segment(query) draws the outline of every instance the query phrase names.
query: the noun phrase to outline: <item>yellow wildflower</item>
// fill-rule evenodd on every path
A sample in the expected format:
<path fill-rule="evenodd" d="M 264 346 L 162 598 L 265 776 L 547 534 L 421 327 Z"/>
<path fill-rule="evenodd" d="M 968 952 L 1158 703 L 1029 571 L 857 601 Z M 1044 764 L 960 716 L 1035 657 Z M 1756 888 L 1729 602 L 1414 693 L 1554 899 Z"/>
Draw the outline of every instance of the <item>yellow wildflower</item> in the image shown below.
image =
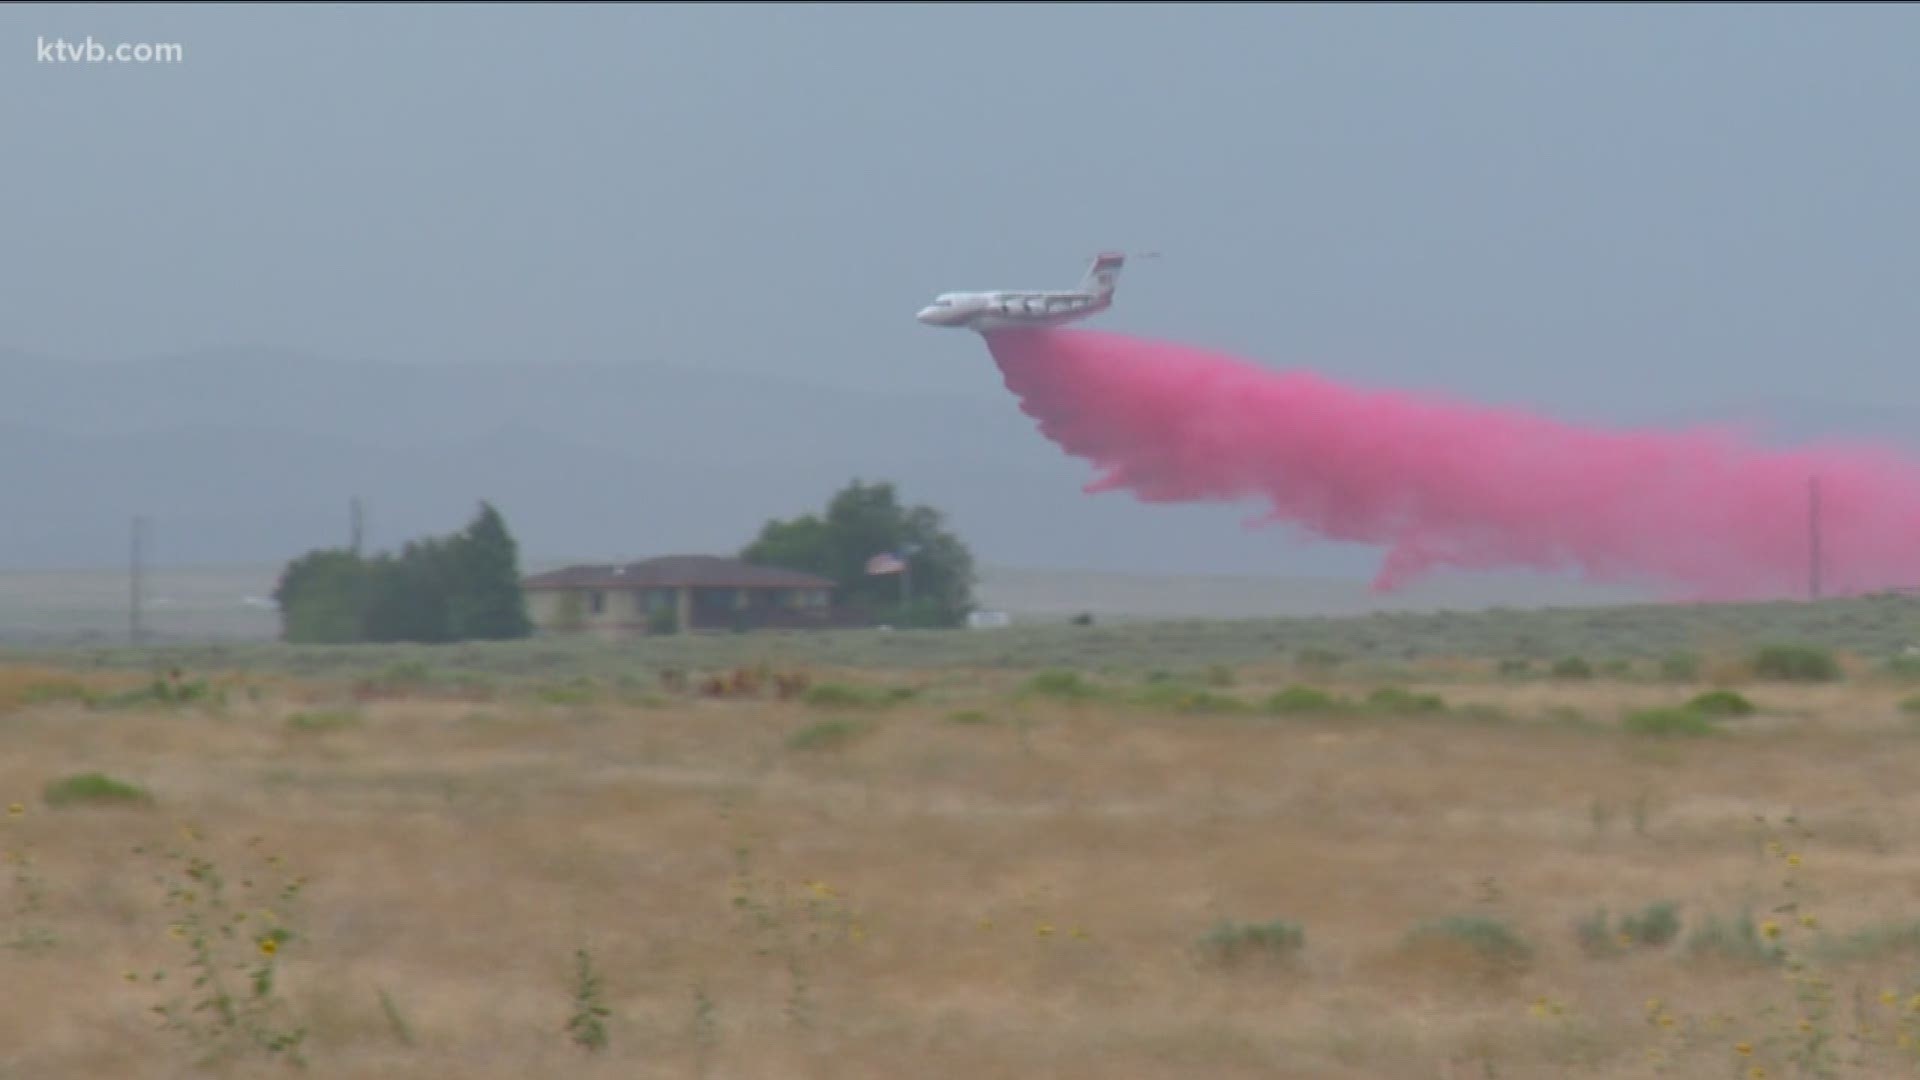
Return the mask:
<path fill-rule="evenodd" d="M 1620 946 L 1624 948 L 1631 947 L 1635 941 L 1629 932 L 1622 931 L 1618 935 L 1617 939 Z"/>
<path fill-rule="evenodd" d="M 1088 939 L 1090 935 L 1084 928 L 1076 927 L 1072 932 L 1073 938 L 1084 940 Z"/>
<path fill-rule="evenodd" d="M 264 956 L 271 957 L 276 954 L 278 946 L 278 942 L 272 937 L 261 938 L 258 943 L 258 947 L 260 951 Z"/>
<path fill-rule="evenodd" d="M 1548 1004 L 1546 998 L 1539 998 L 1534 1001 L 1530 1007 L 1531 1014 L 1537 1016 L 1543 1016 L 1547 1014 Z"/>
<path fill-rule="evenodd" d="M 1892 1006 L 1896 1004 L 1898 1000 L 1897 992 L 1891 989 L 1885 989 L 1879 995 L 1879 1000 L 1883 1005 Z"/>
<path fill-rule="evenodd" d="M 979 920 L 978 928 L 983 931 L 992 929 L 994 924 L 991 918 L 983 918 Z"/>
<path fill-rule="evenodd" d="M 1036 934 L 1041 937 L 1050 937 L 1054 932 L 1054 927 L 1050 924 L 1040 924 L 1036 929 Z"/>
<path fill-rule="evenodd" d="M 1817 928 L 1818 924 L 1817 918 L 1811 914 L 1806 914 L 1801 916 L 1801 922 L 1803 926 L 1809 929 Z"/>
<path fill-rule="evenodd" d="M 1677 1020 L 1671 1013 L 1663 1014 L 1658 1018 L 1658 1022 L 1661 1027 L 1667 1029 L 1671 1029 L 1676 1026 Z"/>
<path fill-rule="evenodd" d="M 1650 1014 L 1656 1014 L 1660 1011 L 1662 1003 L 1659 998 L 1650 998 L 1646 1003 L 1645 1009 Z"/>
<path fill-rule="evenodd" d="M 1750 1043 L 1742 1042 L 1735 1045 L 1734 1049 L 1736 1053 L 1742 1056 L 1750 1056 L 1752 1052 L 1752 1048 Z"/>
<path fill-rule="evenodd" d="M 1920 1012 L 1920 992 L 1910 998 L 1908 1002 L 1908 1007 L 1911 1011 Z"/>
<path fill-rule="evenodd" d="M 10 817 L 17 817 L 23 815 L 25 811 L 23 804 L 16 802 L 9 804 L 7 810 Z"/>
<path fill-rule="evenodd" d="M 1768 1075 L 1766 1071 L 1763 1067 L 1756 1065 L 1751 1068 L 1748 1073 L 1749 1080 L 1766 1080 Z"/>
<path fill-rule="evenodd" d="M 1770 940 L 1777 939 L 1781 933 L 1781 928 L 1779 924 L 1769 919 L 1763 923 L 1760 929 L 1763 936 Z"/>
<path fill-rule="evenodd" d="M 136 972 L 129 971 L 124 973 L 124 979 L 130 983 L 138 982 L 139 977 Z"/>
<path fill-rule="evenodd" d="M 1812 1031 L 1813 1025 L 1810 1020 L 1803 1018 L 1798 1023 L 1797 1027 L 1800 1032 L 1805 1033 Z"/>
<path fill-rule="evenodd" d="M 1801 864 L 1801 856 L 1796 853 L 1787 856 L 1786 860 L 1789 867 L 1798 868 Z"/>

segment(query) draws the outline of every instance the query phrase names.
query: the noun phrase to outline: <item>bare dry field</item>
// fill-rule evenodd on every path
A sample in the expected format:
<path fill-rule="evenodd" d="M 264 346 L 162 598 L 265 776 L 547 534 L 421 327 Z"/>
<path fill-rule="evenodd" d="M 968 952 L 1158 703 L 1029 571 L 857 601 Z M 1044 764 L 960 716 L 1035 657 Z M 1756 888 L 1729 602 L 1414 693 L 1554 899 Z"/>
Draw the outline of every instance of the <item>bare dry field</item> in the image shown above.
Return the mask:
<path fill-rule="evenodd" d="M 157 694 L 141 672 L 0 667 L 0 827 L 7 1004 L 0 1012 L 0 1076 L 267 1076 L 303 1060 L 312 1074 L 346 1076 L 1387 1077 L 1902 1076 L 1913 1069 L 1920 1021 L 1920 746 L 1897 684 L 1868 675 L 1810 686 L 1719 674 L 1759 707 L 1753 715 L 1624 727 L 1623 714 L 1678 705 L 1708 686 L 1594 679 L 1505 681 L 1467 662 L 1427 664 L 1391 698 L 1373 681 L 1249 664 L 1190 684 L 974 669 L 810 671 L 810 690 L 780 695 L 771 678 L 737 692 L 582 681 L 507 689 L 387 686 L 280 674 L 192 672 Z"/>

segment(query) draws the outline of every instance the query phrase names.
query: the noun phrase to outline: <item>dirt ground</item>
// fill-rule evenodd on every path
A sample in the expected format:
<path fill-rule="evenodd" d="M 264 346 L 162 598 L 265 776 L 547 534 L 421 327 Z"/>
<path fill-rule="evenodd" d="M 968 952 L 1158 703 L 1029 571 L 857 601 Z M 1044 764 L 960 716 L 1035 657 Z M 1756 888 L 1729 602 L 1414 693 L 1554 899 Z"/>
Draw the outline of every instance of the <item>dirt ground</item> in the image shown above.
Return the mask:
<path fill-rule="evenodd" d="M 428 695 L 355 700 L 346 685 L 229 679 L 224 702 L 102 697 L 136 678 L 0 671 L 0 840 L 0 930 L 10 987 L 0 1017 L 0 1077 L 267 1075 L 294 1052 L 325 1076 L 1100 1077 L 1495 1077 L 1796 1076 L 1810 1051 L 1830 1076 L 1905 1075 L 1920 1031 L 1920 741 L 1889 688 L 1741 686 L 1761 709 L 1698 738 L 1631 735 L 1622 712 L 1683 701 L 1691 689 L 1606 683 L 1438 686 L 1447 710 L 1346 709 L 1277 716 L 1257 707 L 1283 680 L 1248 670 L 1217 694 L 1254 707 L 1022 694 L 1013 677 L 961 671 L 832 676 L 860 693 L 781 702 L 772 695 Z M 1679 915 L 1670 934 L 1618 922 L 1664 901 Z M 223 989 L 235 1007 L 224 1035 L 220 1008 L 185 1012 Z M 1222 930 L 1280 920 L 1301 937 Z M 196 988 L 196 941 L 218 979 Z M 175 1002 L 199 1032 L 164 1026 Z M 912 688 L 892 702 L 862 688 Z"/>

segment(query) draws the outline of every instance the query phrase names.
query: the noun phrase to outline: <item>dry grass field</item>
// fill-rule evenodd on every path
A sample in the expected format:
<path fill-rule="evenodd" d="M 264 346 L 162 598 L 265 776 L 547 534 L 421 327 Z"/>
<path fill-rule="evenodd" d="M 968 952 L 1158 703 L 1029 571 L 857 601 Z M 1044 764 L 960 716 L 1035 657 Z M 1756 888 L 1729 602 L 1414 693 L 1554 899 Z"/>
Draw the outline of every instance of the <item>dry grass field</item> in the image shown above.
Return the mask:
<path fill-rule="evenodd" d="M 1362 676 L 1251 665 L 1170 680 L 971 669 L 808 671 L 809 687 L 641 679 L 470 688 L 193 670 L 156 688 L 137 670 L 0 667 L 0 887 L 0 941 L 10 989 L 0 1013 L 0 1076 L 33 1078 L 277 1074 L 378 1077 L 1551 1077 L 1892 1076 L 1911 1072 L 1920 1043 L 1920 741 L 1895 682 L 1870 672 L 1829 683 L 1760 682 L 1735 665 L 1703 671 L 1699 685 L 1643 679 L 1501 679 L 1488 662 L 1429 662 L 1395 695 Z M 1747 717 L 1675 710 L 1717 677 L 1759 707 Z"/>

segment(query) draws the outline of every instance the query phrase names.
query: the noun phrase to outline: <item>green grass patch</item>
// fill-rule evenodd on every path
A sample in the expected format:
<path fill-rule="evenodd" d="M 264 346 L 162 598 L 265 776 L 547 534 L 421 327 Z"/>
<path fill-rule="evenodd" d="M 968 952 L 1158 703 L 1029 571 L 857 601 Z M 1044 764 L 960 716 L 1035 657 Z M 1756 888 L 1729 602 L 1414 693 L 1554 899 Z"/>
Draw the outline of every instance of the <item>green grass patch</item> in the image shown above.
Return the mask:
<path fill-rule="evenodd" d="M 1225 715 L 1247 713 L 1252 707 L 1242 699 L 1203 688 L 1189 686 L 1174 682 L 1164 682 L 1151 685 L 1135 693 L 1130 699 L 1132 704 L 1149 709 L 1195 715 Z"/>
<path fill-rule="evenodd" d="M 70 702 L 88 703 L 94 700 L 94 695 L 82 683 L 66 681 L 56 681 L 32 684 L 24 688 L 19 695 L 19 703 L 24 706 Z"/>
<path fill-rule="evenodd" d="M 221 705 L 225 703 L 225 692 L 202 679 L 187 680 L 176 671 L 164 676 L 157 676 L 146 686 L 107 695 L 90 696 L 88 700 L 91 707 L 103 710 L 178 707 L 198 705 Z"/>
<path fill-rule="evenodd" d="M 326 709 L 297 712 L 289 716 L 286 723 L 290 730 L 303 733 L 320 733 L 357 728 L 362 722 L 362 716 L 359 711 L 351 709 Z"/>
<path fill-rule="evenodd" d="M 559 706 L 577 706 L 593 704 L 600 699 L 600 691 L 597 685 L 590 680 L 583 678 L 564 683 L 548 684 L 538 687 L 533 694 L 540 704 Z"/>
<path fill-rule="evenodd" d="M 1061 669 L 1049 669 L 1035 673 L 1021 686 L 1022 695 L 1074 701 L 1092 700 L 1103 695 L 1101 689 L 1076 671 Z"/>
<path fill-rule="evenodd" d="M 1785 949 L 1777 942 L 1766 940 L 1761 927 L 1754 922 L 1750 912 L 1744 911 L 1734 917 L 1711 916 L 1690 934 L 1684 948 L 1689 959 L 1724 962 L 1742 965 L 1765 966 L 1777 964 L 1785 959 Z"/>
<path fill-rule="evenodd" d="M 813 752 L 836 750 L 846 747 L 868 732 L 868 725 L 859 721 L 837 718 L 819 721 L 801 728 L 790 735 L 785 743 L 790 750 Z"/>
<path fill-rule="evenodd" d="M 1882 673 L 1890 677 L 1906 681 L 1920 680 L 1920 656 L 1903 656 L 1892 657 L 1882 665 Z"/>
<path fill-rule="evenodd" d="M 990 725 L 995 722 L 991 716 L 982 710 L 974 709 L 953 712 L 947 715 L 946 722 L 962 726 L 983 726 Z"/>
<path fill-rule="evenodd" d="M 1266 712 L 1279 715 L 1323 714 L 1338 711 L 1349 706 L 1325 691 L 1315 688 L 1297 685 L 1286 688 L 1268 697 L 1262 706 Z"/>
<path fill-rule="evenodd" d="M 1408 715 L 1437 713 L 1446 711 L 1446 703 L 1439 695 L 1418 693 L 1399 687 L 1383 687 L 1373 691 L 1366 699 L 1366 706 L 1370 711 L 1394 715 Z"/>
<path fill-rule="evenodd" d="M 1682 928 L 1677 905 L 1666 900 L 1646 906 L 1639 912 L 1622 917 L 1616 922 L 1611 921 L 1604 907 L 1576 924 L 1576 936 L 1584 953 L 1595 957 L 1615 956 L 1635 948 L 1658 948 L 1673 943 Z"/>
<path fill-rule="evenodd" d="M 1920 695 L 1906 697 L 1897 705 L 1901 711 L 1909 716 L 1920 717 Z"/>
<path fill-rule="evenodd" d="M 1761 678 L 1779 681 L 1810 682 L 1824 682 L 1840 680 L 1842 674 L 1839 664 L 1832 651 L 1824 647 L 1802 644 L 1775 644 L 1761 647 L 1753 656 L 1752 664 L 1755 675 Z"/>
<path fill-rule="evenodd" d="M 1630 734 L 1665 738 L 1676 737 L 1702 737 L 1712 735 L 1718 730 L 1711 718 L 1686 708 L 1655 708 L 1630 712 L 1622 721 L 1623 729 Z"/>
<path fill-rule="evenodd" d="M 1920 920 L 1882 923 L 1862 928 L 1843 935 L 1823 938 L 1815 947 L 1816 954 L 1823 962 L 1842 964 L 1866 961 L 1879 961 L 1889 958 L 1920 954 Z"/>
<path fill-rule="evenodd" d="M 1702 692 L 1687 702 L 1685 708 L 1705 716 L 1720 718 L 1730 718 L 1750 716 L 1757 712 L 1757 708 L 1749 699 L 1735 691 L 1724 689 Z"/>
<path fill-rule="evenodd" d="M 1200 949 L 1211 958 L 1224 964 L 1234 964 L 1252 960 L 1286 963 L 1296 959 L 1305 947 L 1305 931 L 1297 924 L 1281 920 L 1264 923 L 1237 923 L 1227 920 L 1217 925 L 1199 940 Z"/>
<path fill-rule="evenodd" d="M 1417 925 L 1403 940 L 1403 948 L 1416 951 L 1437 946 L 1462 946 L 1481 962 L 1493 969 L 1510 971 L 1524 968 L 1532 961 L 1533 949 L 1507 922 L 1487 916 L 1453 916 Z"/>
<path fill-rule="evenodd" d="M 151 794 L 140 786 L 95 772 L 75 775 L 50 782 L 43 789 L 43 798 L 48 806 L 56 808 L 85 805 L 150 805 L 153 801 Z"/>
<path fill-rule="evenodd" d="M 1699 678 L 1700 662 L 1698 656 L 1683 652 L 1671 654 L 1662 658 L 1659 664 L 1659 676 L 1663 681 L 1680 683 L 1693 682 Z"/>
<path fill-rule="evenodd" d="M 917 692 L 907 687 L 875 687 L 838 683 L 823 683 L 809 687 L 800 698 L 808 706 L 823 708 L 877 709 L 911 700 Z"/>
<path fill-rule="evenodd" d="M 1569 656 L 1555 662 L 1550 671 L 1551 678 L 1562 680 L 1591 680 L 1594 676 L 1594 671 L 1590 663 L 1580 656 Z"/>

